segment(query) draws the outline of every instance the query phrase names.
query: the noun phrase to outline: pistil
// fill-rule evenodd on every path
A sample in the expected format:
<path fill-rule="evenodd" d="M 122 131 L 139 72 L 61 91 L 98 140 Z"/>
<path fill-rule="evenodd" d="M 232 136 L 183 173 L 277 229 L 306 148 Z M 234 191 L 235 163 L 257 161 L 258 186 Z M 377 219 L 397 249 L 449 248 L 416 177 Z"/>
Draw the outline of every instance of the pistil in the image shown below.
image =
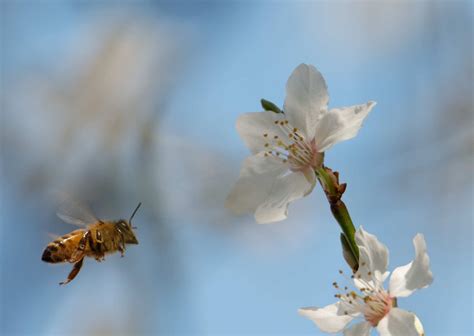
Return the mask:
<path fill-rule="evenodd" d="M 363 280 L 359 271 L 366 265 L 361 265 L 361 268 L 355 275 L 351 276 L 352 279 L 356 278 L 364 287 L 357 289 L 351 289 L 346 286 L 344 286 L 344 293 L 337 282 L 333 282 L 333 287 L 340 292 L 334 296 L 340 300 L 344 314 L 349 315 L 354 315 L 358 313 L 362 314 L 367 322 L 369 322 L 372 327 L 376 327 L 382 318 L 383 319 L 389 312 L 393 305 L 394 299 L 383 288 L 375 278 L 370 281 Z M 347 278 L 341 269 L 339 273 Z M 373 274 L 370 271 L 366 273 L 370 276 Z"/>
<path fill-rule="evenodd" d="M 276 120 L 274 123 L 285 136 L 282 140 L 278 135 L 273 135 L 269 133 L 264 133 L 263 136 L 266 140 L 264 147 L 269 150 L 265 152 L 265 156 L 273 156 L 278 158 L 284 163 L 289 163 L 290 169 L 293 171 L 304 171 L 308 168 L 316 168 L 322 164 L 322 160 L 323 154 L 317 152 L 314 140 L 306 139 L 302 133 L 298 129 L 291 126 L 288 120 L 282 119 L 284 120 Z"/>

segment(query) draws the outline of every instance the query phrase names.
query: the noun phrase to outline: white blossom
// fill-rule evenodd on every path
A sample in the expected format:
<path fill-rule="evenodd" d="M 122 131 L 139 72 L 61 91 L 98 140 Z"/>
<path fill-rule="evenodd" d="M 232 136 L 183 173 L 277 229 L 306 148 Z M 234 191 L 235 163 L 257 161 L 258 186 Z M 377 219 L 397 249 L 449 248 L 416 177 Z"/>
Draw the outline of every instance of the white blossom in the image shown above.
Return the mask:
<path fill-rule="evenodd" d="M 430 262 L 427 252 L 424 238 L 422 234 L 417 234 L 412 241 L 415 247 L 415 259 L 407 265 L 396 268 L 390 278 L 388 290 L 382 285 L 389 275 L 387 271 L 388 261 L 388 248 L 378 241 L 377 237 L 364 231 L 362 227 L 357 230 L 355 237 L 360 252 L 359 269 L 351 278 L 355 288 L 342 287 L 336 281 L 332 285 L 340 292 L 335 295 L 339 301 L 323 308 L 310 307 L 299 309 L 300 314 L 312 320 L 322 331 L 330 333 L 343 332 L 345 336 L 369 336 L 371 328 L 376 328 L 380 335 L 387 336 L 417 336 L 424 335 L 422 324 L 416 315 L 395 306 L 397 297 L 405 297 L 411 295 L 415 290 L 427 287 L 432 283 L 433 277 L 429 266 Z M 349 327 L 349 323 L 357 318 L 361 318 L 362 322 L 354 323 Z"/>
<path fill-rule="evenodd" d="M 290 202 L 308 195 L 316 184 L 315 170 L 322 166 L 325 151 L 337 143 L 355 137 L 363 122 L 375 103 L 371 101 L 365 104 L 327 110 L 329 98 L 325 81 L 321 74 L 311 65 L 301 64 L 292 73 L 287 83 L 284 113 L 277 113 L 269 111 L 242 114 L 237 121 L 237 129 L 241 137 L 252 153 L 243 163 L 239 179 L 227 199 L 226 206 L 238 214 L 254 213 L 257 223 L 268 223 L 282 220 L 287 217 L 287 209 Z"/>

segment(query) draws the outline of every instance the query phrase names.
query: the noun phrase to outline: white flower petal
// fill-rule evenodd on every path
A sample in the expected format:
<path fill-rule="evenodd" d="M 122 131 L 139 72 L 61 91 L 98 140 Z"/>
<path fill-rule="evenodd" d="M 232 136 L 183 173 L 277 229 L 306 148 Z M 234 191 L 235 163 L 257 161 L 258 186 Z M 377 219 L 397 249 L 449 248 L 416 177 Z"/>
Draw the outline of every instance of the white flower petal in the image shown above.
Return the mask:
<path fill-rule="evenodd" d="M 347 301 L 339 301 L 338 304 L 338 315 L 349 315 L 353 317 L 354 318 L 360 315 L 361 313 L 359 307 Z"/>
<path fill-rule="evenodd" d="M 258 223 L 269 223 L 283 220 L 287 218 L 287 212 L 289 203 L 305 196 L 313 189 L 316 182 L 315 178 L 311 181 L 301 172 L 291 172 L 286 175 L 280 176 L 275 180 L 268 196 L 262 204 L 257 209 L 255 213 L 255 218 Z"/>
<path fill-rule="evenodd" d="M 334 333 L 342 331 L 349 322 L 352 321 L 353 317 L 349 315 L 341 314 L 339 308 L 340 302 L 321 308 L 312 307 L 302 308 L 297 311 L 302 315 L 310 319 L 324 332 Z"/>
<path fill-rule="evenodd" d="M 268 111 L 263 112 L 256 112 L 246 113 L 238 117 L 236 124 L 237 131 L 246 145 L 254 155 L 255 154 L 266 149 L 265 144 L 276 135 L 280 138 L 284 138 L 286 136 L 280 128 L 274 124 L 275 121 L 283 119 L 283 115 Z M 267 137 L 263 136 L 267 133 Z"/>
<path fill-rule="evenodd" d="M 364 231 L 362 226 L 355 232 L 355 239 L 359 249 L 359 269 L 356 275 L 359 274 L 361 278 L 368 281 L 373 280 L 376 273 L 380 274 L 379 278 L 384 280 L 388 264 L 388 249 L 384 244 L 380 243 L 376 236 Z"/>
<path fill-rule="evenodd" d="M 300 64 L 293 72 L 289 78 L 286 87 L 286 97 L 284 105 L 284 112 L 292 126 L 297 128 L 303 131 L 304 135 L 311 139 L 314 137 L 316 126 L 322 116 L 327 110 L 327 106 L 329 99 L 327 91 L 327 87 L 324 79 L 317 69 L 313 65 Z"/>
<path fill-rule="evenodd" d="M 433 276 L 430 267 L 430 262 L 423 234 L 418 234 L 414 237 L 413 242 L 416 254 L 414 260 L 405 266 L 397 267 L 393 272 L 390 280 L 389 291 L 392 296 L 399 297 L 405 297 L 411 295 L 415 290 L 427 287 L 433 282 Z"/>
<path fill-rule="evenodd" d="M 309 190 L 307 192 L 304 196 L 305 196 L 312 192 L 313 189 L 317 182 L 317 178 L 314 169 L 310 168 L 308 168 L 300 172 L 305 176 L 305 177 L 308 182 L 312 185 L 312 188 Z"/>
<path fill-rule="evenodd" d="M 328 113 L 325 113 L 317 125 L 315 133 L 316 146 L 319 152 L 324 152 L 335 144 L 342 141 L 350 139 L 356 136 L 364 120 L 376 103 L 372 101 L 365 104 L 335 109 L 331 109 Z"/>
<path fill-rule="evenodd" d="M 352 326 L 348 329 L 344 331 L 344 336 L 369 336 L 370 334 L 371 325 L 369 323 L 364 321 L 364 322 L 359 323 Z"/>
<path fill-rule="evenodd" d="M 381 336 L 420 336 L 424 335 L 422 327 L 420 328 L 421 324 L 415 314 L 406 311 L 398 308 L 392 308 L 387 316 L 384 317 L 379 323 L 376 328 Z"/>
<path fill-rule="evenodd" d="M 424 336 L 425 335 L 424 330 L 424 328 L 421 322 L 417 316 L 415 314 L 415 328 L 420 336 Z"/>
<path fill-rule="evenodd" d="M 226 202 L 226 206 L 237 214 L 252 213 L 266 200 L 271 191 L 276 179 L 286 173 L 289 169 L 280 161 L 270 156 L 266 158 L 262 153 L 246 158 L 242 165 L 239 179 L 228 196 Z"/>

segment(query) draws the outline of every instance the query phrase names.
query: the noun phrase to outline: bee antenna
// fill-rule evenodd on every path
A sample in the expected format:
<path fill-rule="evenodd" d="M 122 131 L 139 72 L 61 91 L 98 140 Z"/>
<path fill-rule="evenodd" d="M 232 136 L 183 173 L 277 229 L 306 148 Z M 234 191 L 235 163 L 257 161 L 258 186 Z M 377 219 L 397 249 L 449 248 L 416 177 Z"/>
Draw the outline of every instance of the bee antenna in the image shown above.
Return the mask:
<path fill-rule="evenodd" d="M 131 224 L 131 222 L 136 213 L 140 207 L 142 203 L 140 202 L 135 209 L 132 214 L 129 220 L 130 226 Z"/>

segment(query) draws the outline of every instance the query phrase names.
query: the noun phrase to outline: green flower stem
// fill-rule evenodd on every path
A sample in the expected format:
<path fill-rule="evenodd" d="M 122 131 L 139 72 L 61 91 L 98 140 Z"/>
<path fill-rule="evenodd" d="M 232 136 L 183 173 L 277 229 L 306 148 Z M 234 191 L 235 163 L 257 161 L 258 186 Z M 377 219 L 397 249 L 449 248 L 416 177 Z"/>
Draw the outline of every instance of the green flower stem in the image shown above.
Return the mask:
<path fill-rule="evenodd" d="M 341 198 L 345 190 L 345 184 L 339 184 L 338 178 L 338 174 L 333 172 L 325 167 L 321 167 L 315 171 L 316 174 L 325 192 L 330 205 L 331 211 L 339 225 L 343 233 L 343 237 L 341 237 L 341 241 L 344 256 L 350 267 L 354 270 L 358 269 L 359 250 L 355 240 L 355 228 L 347 208 Z"/>
<path fill-rule="evenodd" d="M 330 197 L 330 195 L 337 197 L 337 189 L 334 182 L 329 175 L 329 173 L 324 169 L 326 168 L 322 167 L 318 169 L 315 172 L 323 187 L 326 192 L 327 196 Z"/>

